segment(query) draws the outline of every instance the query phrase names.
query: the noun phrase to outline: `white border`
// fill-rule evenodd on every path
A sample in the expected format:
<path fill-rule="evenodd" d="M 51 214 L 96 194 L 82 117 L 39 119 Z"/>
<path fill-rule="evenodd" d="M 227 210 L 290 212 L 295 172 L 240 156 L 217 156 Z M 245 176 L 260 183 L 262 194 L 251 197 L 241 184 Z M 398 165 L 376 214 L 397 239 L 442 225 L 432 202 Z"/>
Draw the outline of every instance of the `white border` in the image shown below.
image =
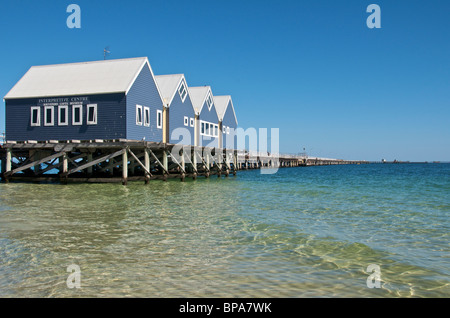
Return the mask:
<path fill-rule="evenodd" d="M 87 125 L 96 125 L 97 123 L 97 104 L 88 104 L 87 107 L 86 119 Z M 94 108 L 94 119 L 93 121 L 89 121 L 89 108 Z"/>
<path fill-rule="evenodd" d="M 78 126 L 83 124 L 83 105 L 81 104 L 75 104 L 73 105 L 72 106 L 72 125 Z M 80 117 L 79 115 L 80 120 L 79 122 L 75 122 L 75 109 L 80 109 Z"/>
<path fill-rule="evenodd" d="M 54 126 L 54 106 L 44 106 L 44 126 Z M 48 124 L 47 119 L 47 110 L 51 109 L 51 120 Z"/>
<path fill-rule="evenodd" d="M 147 127 L 151 126 L 150 125 L 150 108 L 144 106 L 143 109 L 143 125 Z M 146 113 L 148 116 L 148 121 L 146 121 L 146 116 L 147 118 Z"/>
<path fill-rule="evenodd" d="M 58 126 L 68 126 L 69 124 L 69 106 L 67 105 L 59 105 L 58 108 Z M 65 122 L 62 122 L 61 119 L 61 110 L 64 109 L 65 109 L 65 116 L 66 114 Z"/>
<path fill-rule="evenodd" d="M 31 127 L 37 127 L 41 126 L 41 107 L 37 106 L 32 106 L 31 109 L 31 114 L 30 123 Z M 33 111 L 36 110 L 37 110 L 37 122 L 35 123 L 33 123 Z"/>
<path fill-rule="evenodd" d="M 143 125 L 143 109 L 141 105 L 136 105 L 136 115 L 135 117 L 136 121 L 136 125 L 141 126 Z M 140 113 L 140 119 L 141 119 L 139 122 L 139 116 L 138 116 Z"/>

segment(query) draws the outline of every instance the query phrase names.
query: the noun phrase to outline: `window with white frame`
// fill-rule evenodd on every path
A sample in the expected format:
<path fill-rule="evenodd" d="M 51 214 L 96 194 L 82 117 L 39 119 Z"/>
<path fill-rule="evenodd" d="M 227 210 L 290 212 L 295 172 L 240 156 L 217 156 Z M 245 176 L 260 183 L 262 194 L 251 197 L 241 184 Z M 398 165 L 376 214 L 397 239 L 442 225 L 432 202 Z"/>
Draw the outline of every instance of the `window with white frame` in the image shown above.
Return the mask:
<path fill-rule="evenodd" d="M 44 126 L 53 126 L 54 124 L 54 106 L 45 106 L 44 109 Z"/>
<path fill-rule="evenodd" d="M 162 129 L 163 124 L 162 111 L 163 110 L 157 110 L 157 127 L 158 129 Z"/>
<path fill-rule="evenodd" d="M 230 134 L 230 127 L 227 127 L 226 132 L 226 134 Z"/>
<path fill-rule="evenodd" d="M 97 104 L 88 104 L 87 107 L 87 124 L 90 125 L 96 125 L 97 123 Z"/>
<path fill-rule="evenodd" d="M 150 125 L 150 108 L 148 107 L 143 107 L 144 115 L 144 126 L 149 127 Z"/>
<path fill-rule="evenodd" d="M 68 124 L 68 105 L 61 105 L 59 106 L 58 107 L 58 125 L 61 126 L 67 126 Z"/>
<path fill-rule="evenodd" d="M 184 116 L 184 126 L 189 126 L 189 118 L 186 116 Z"/>
<path fill-rule="evenodd" d="M 72 125 L 82 125 L 82 105 L 80 104 L 78 105 L 72 105 Z"/>
<path fill-rule="evenodd" d="M 194 118 L 190 118 L 190 127 L 194 127 Z"/>
<path fill-rule="evenodd" d="M 40 126 L 40 107 L 31 107 L 31 118 L 30 125 L 33 127 Z"/>
<path fill-rule="evenodd" d="M 201 129 L 200 134 L 204 136 L 214 137 L 218 137 L 219 128 L 217 124 L 215 124 L 203 121 L 200 121 Z"/>
<path fill-rule="evenodd" d="M 224 124 L 223 129 L 223 134 L 226 134 L 226 127 Z"/>
<path fill-rule="evenodd" d="M 208 107 L 208 111 L 209 109 L 210 111 L 213 104 L 213 102 L 211 94 L 209 93 L 207 98 L 206 101 Z"/>
<path fill-rule="evenodd" d="M 178 89 L 178 91 L 180 95 L 182 102 L 184 102 L 186 98 L 187 94 L 187 91 L 186 86 L 184 81 L 182 81 Z"/>
<path fill-rule="evenodd" d="M 136 125 L 142 126 L 143 122 L 143 109 L 141 105 L 136 105 Z"/>

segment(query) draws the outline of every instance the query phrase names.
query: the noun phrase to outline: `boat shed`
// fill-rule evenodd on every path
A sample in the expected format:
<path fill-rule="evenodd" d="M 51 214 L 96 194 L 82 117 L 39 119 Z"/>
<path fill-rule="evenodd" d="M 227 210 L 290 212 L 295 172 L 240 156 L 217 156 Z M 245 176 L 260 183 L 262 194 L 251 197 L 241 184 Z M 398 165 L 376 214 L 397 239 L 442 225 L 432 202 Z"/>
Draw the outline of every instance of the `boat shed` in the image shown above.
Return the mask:
<path fill-rule="evenodd" d="M 163 138 L 163 101 L 151 67 L 146 57 L 76 63 L 39 66 L 32 66 L 4 98 L 6 111 L 5 121 L 6 139 L 17 141 L 79 140 L 83 141 L 99 139 L 104 140 L 113 140 L 122 139 L 161 142 Z"/>
<path fill-rule="evenodd" d="M 236 130 L 238 124 L 231 96 L 229 95 L 225 95 L 223 96 L 214 96 L 214 102 L 216 109 L 219 121 L 219 148 L 237 149 Z"/>
<path fill-rule="evenodd" d="M 172 144 L 194 145 L 195 127 L 195 113 L 189 92 L 185 77 L 183 74 L 175 74 L 171 75 L 159 75 L 155 76 L 156 81 L 162 95 L 164 106 L 164 132 L 166 136 L 164 140 Z"/>
<path fill-rule="evenodd" d="M 197 120 L 195 146 L 199 146 L 218 147 L 219 145 L 218 141 L 219 137 L 219 121 L 216 109 L 215 109 L 213 93 L 210 86 L 203 86 L 199 87 L 190 87 L 189 92 L 196 115 Z"/>

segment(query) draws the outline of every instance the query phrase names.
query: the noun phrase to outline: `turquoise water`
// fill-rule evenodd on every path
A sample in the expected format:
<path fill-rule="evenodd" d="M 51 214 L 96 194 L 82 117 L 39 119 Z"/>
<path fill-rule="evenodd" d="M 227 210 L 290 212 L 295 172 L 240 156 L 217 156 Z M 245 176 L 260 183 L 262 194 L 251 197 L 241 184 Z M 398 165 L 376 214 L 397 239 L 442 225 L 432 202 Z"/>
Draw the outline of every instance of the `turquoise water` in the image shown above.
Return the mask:
<path fill-rule="evenodd" d="M 236 177 L 189 180 L 154 181 L 149 184 L 132 183 L 125 187 L 118 184 L 0 184 L 0 297 L 450 297 L 449 227 L 450 201 L 450 164 L 372 164 L 360 165 L 285 168 L 274 175 L 262 175 L 257 171 L 240 171 Z M 66 282 L 68 275 L 67 266 L 77 264 L 81 271 L 81 288 L 68 288 Z M 380 267 L 380 288 L 368 288 L 367 279 L 371 273 L 365 271 L 371 263 Z"/>

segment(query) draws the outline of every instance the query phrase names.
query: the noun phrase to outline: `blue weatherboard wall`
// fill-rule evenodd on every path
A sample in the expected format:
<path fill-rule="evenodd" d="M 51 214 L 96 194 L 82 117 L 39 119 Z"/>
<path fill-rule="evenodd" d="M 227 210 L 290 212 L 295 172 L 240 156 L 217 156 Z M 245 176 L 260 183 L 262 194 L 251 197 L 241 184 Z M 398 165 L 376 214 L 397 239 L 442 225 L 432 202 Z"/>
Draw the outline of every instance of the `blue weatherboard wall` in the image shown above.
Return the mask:
<path fill-rule="evenodd" d="M 233 109 L 231 105 L 231 102 L 229 102 L 228 106 L 225 113 L 222 121 L 222 125 L 230 127 L 230 133 L 229 135 L 225 134 L 223 134 L 223 138 L 222 147 L 225 148 L 236 149 L 237 145 L 236 144 L 236 135 L 235 130 L 237 127 L 237 123 L 234 116 Z M 230 140 L 230 138 L 234 138 L 234 145 L 230 142 L 229 142 L 227 147 L 227 139 Z"/>
<path fill-rule="evenodd" d="M 190 118 L 195 119 L 195 114 L 189 94 L 186 97 L 184 103 L 182 101 L 180 95 L 177 90 L 169 108 L 169 143 L 175 144 L 180 143 L 186 145 L 194 145 L 194 127 L 190 127 Z M 172 132 L 177 128 L 183 128 L 188 130 L 190 134 L 190 140 L 185 140 L 186 137 L 179 137 L 179 134 L 175 134 L 172 139 Z M 189 126 L 184 126 L 184 118 L 186 115 L 189 119 Z"/>
<path fill-rule="evenodd" d="M 218 118 L 214 103 L 210 110 L 208 110 L 208 105 L 207 107 L 206 101 L 204 105 L 201 112 L 199 118 L 200 121 L 206 121 L 211 123 L 218 124 Z M 218 139 L 219 138 L 200 135 L 199 141 L 201 146 L 218 147 Z M 201 132 L 201 128 L 200 126 L 199 133 Z"/>
<path fill-rule="evenodd" d="M 158 91 L 150 70 L 146 63 L 141 71 L 133 85 L 130 89 L 126 97 L 127 110 L 126 129 L 126 139 L 135 140 L 142 140 L 144 136 L 146 141 L 162 142 L 163 129 L 157 128 L 157 110 L 163 110 L 163 103 Z M 136 104 L 150 108 L 150 127 L 136 125 Z"/>
<path fill-rule="evenodd" d="M 72 99 L 79 98 L 74 96 L 49 97 L 45 99 L 57 99 L 62 101 L 54 104 L 69 104 L 68 115 L 68 120 L 69 124 L 66 126 L 58 126 L 58 109 L 56 105 L 54 108 L 54 126 L 44 126 L 44 100 L 39 98 L 21 99 L 10 99 L 6 100 L 6 116 L 5 120 L 6 140 L 17 141 L 35 140 L 39 141 L 52 140 L 69 140 L 73 139 L 82 140 L 105 139 L 112 139 L 125 138 L 126 131 L 125 126 L 125 115 L 126 103 L 125 94 L 119 93 L 117 94 L 107 94 L 83 96 L 83 124 L 79 126 L 72 125 L 72 110 L 71 103 Z M 86 125 L 87 110 L 86 104 L 97 104 L 97 125 Z M 41 106 L 40 126 L 36 127 L 31 127 L 31 106 Z"/>

